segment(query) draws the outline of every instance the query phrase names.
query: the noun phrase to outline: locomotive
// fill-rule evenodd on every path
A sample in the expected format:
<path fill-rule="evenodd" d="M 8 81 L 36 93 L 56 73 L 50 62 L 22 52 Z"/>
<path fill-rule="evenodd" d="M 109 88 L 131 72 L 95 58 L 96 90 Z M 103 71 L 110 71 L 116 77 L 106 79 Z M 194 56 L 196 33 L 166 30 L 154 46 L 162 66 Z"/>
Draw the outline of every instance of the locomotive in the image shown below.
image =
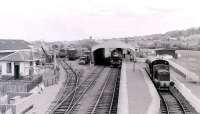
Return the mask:
<path fill-rule="evenodd" d="M 122 54 L 116 51 L 113 51 L 111 54 L 110 63 L 111 67 L 119 67 L 120 69 L 122 62 Z"/>
<path fill-rule="evenodd" d="M 161 59 L 147 59 L 146 62 L 147 63 L 146 66 L 146 70 L 154 84 L 158 90 L 165 90 L 169 89 L 169 87 L 174 85 L 174 82 L 170 80 L 169 62 L 165 60 Z"/>

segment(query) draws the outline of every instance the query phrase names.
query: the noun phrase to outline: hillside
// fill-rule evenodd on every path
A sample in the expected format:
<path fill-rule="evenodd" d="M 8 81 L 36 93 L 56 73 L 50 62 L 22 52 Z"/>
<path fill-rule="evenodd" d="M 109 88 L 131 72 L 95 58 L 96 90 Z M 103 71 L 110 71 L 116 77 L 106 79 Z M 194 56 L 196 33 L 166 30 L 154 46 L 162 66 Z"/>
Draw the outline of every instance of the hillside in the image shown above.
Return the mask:
<path fill-rule="evenodd" d="M 196 28 L 192 28 L 184 30 L 180 30 L 170 31 L 163 34 L 155 34 L 143 36 L 130 37 L 124 38 L 119 38 L 123 41 L 128 42 L 137 42 L 137 45 L 142 48 L 168 48 L 185 49 L 200 50 L 200 27 Z"/>
<path fill-rule="evenodd" d="M 54 42 L 44 42 L 44 44 L 51 45 L 55 44 L 58 45 L 64 45 L 60 47 L 79 47 L 92 48 L 90 47 L 96 44 L 104 41 L 113 40 L 113 39 L 123 41 L 132 45 L 136 47 L 145 48 L 166 48 L 185 49 L 196 50 L 200 50 L 200 27 L 196 27 L 198 28 L 191 28 L 184 30 L 176 30 L 167 32 L 163 34 L 156 34 L 141 36 L 128 37 L 118 38 L 105 39 L 97 40 L 91 38 L 87 39 L 80 40 L 76 41 Z M 31 42 L 34 46 L 39 47 L 41 46 L 41 41 L 34 41 L 36 42 Z"/>

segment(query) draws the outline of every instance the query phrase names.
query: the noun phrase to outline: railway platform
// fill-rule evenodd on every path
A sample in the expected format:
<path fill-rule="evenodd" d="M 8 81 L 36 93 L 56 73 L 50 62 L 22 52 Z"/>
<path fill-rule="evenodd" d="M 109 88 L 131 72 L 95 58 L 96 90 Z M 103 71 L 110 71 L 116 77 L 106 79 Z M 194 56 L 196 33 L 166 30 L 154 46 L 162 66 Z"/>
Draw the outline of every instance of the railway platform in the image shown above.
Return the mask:
<path fill-rule="evenodd" d="M 175 85 L 183 95 L 190 103 L 196 110 L 196 111 L 200 113 L 200 104 L 199 106 L 200 102 L 200 84 L 198 83 L 191 82 L 187 80 L 182 76 L 179 73 L 175 72 L 172 68 L 170 72 L 171 73 L 172 79 L 173 80 L 175 81 Z"/>
<path fill-rule="evenodd" d="M 160 104 L 160 100 L 159 96 L 150 79 L 146 73 L 144 69 L 145 65 L 143 62 L 138 62 L 134 64 L 133 62 L 124 62 L 122 65 L 121 77 L 120 84 L 119 98 L 118 107 L 118 114 L 158 114 L 160 109 L 159 110 Z"/>

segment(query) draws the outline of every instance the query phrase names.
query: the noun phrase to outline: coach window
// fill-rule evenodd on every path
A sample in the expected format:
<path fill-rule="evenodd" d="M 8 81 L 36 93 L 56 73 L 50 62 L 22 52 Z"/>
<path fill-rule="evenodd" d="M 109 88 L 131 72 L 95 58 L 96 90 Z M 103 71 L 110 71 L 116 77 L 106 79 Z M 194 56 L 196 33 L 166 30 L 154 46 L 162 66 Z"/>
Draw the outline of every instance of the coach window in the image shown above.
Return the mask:
<path fill-rule="evenodd" d="M 12 73 L 12 68 L 11 63 L 7 63 L 7 73 Z"/>

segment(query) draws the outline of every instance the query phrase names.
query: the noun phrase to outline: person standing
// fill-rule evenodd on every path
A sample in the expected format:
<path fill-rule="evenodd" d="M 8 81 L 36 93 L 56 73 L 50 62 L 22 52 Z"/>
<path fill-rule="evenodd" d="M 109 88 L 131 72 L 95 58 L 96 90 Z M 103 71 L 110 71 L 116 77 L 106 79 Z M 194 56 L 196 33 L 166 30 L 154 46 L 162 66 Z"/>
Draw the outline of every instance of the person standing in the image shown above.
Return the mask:
<path fill-rule="evenodd" d="M 135 65 L 137 61 L 136 62 L 136 57 L 133 57 L 133 70 L 135 73 Z"/>

